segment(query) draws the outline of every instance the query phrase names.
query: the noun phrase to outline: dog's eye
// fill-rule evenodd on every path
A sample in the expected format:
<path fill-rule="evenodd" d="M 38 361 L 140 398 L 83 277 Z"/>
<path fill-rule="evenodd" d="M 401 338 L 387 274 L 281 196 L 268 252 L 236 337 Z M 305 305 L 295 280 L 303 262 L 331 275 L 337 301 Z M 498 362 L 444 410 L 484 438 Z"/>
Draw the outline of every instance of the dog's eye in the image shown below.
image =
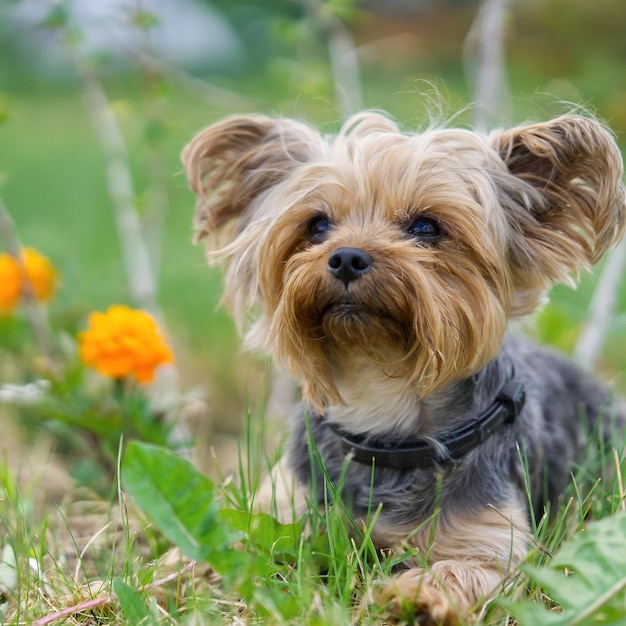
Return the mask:
<path fill-rule="evenodd" d="M 331 229 L 331 224 L 328 218 L 323 215 L 318 215 L 311 219 L 308 224 L 307 231 L 307 236 L 311 243 L 321 243 L 325 239 L 327 232 Z"/>
<path fill-rule="evenodd" d="M 407 233 L 411 236 L 421 240 L 429 240 L 431 241 L 437 239 L 443 235 L 443 231 L 436 220 L 434 218 L 426 217 L 420 217 L 410 224 L 410 225 L 407 229 Z"/>

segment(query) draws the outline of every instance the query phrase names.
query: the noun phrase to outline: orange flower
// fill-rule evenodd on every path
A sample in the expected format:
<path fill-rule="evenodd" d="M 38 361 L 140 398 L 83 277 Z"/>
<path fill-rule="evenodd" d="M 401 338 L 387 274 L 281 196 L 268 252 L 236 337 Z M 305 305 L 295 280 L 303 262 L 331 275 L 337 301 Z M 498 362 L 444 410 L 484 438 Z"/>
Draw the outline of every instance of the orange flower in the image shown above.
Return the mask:
<path fill-rule="evenodd" d="M 159 365 L 173 361 L 173 355 L 154 320 L 147 313 L 121 305 L 110 307 L 105 313 L 95 312 L 89 316 L 89 328 L 79 334 L 79 353 L 83 363 L 112 378 L 120 378 L 131 375 L 139 382 L 148 382 L 153 379 L 155 370 Z"/>
<path fill-rule="evenodd" d="M 21 295 L 30 290 L 36 299 L 44 301 L 49 299 L 53 294 L 58 283 L 58 275 L 54 267 L 48 259 L 32 248 L 26 247 L 21 252 L 20 264 L 12 255 L 4 253 L 0 255 L 0 313 L 10 313 L 16 305 Z"/>
<path fill-rule="evenodd" d="M 36 250 L 26 246 L 22 251 L 22 261 L 24 269 L 28 282 L 32 287 L 36 298 L 43 301 L 48 300 L 53 294 L 58 283 L 58 275 L 54 267 L 47 258 L 42 255 Z"/>
<path fill-rule="evenodd" d="M 5 313 L 10 313 L 15 306 L 20 296 L 22 284 L 22 274 L 19 265 L 11 255 L 4 253 L 0 255 L 0 314 Z"/>

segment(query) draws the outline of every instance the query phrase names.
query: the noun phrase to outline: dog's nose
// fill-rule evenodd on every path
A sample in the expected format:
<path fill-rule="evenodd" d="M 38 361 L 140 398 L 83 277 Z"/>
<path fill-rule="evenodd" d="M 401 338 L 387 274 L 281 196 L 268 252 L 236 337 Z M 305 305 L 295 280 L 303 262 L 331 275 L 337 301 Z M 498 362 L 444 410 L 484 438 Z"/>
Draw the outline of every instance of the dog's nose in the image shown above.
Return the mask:
<path fill-rule="evenodd" d="M 372 264 L 372 258 L 367 252 L 359 248 L 347 247 L 342 247 L 336 249 L 330 256 L 328 260 L 328 270 L 337 278 L 343 281 L 347 285 L 369 271 Z"/>

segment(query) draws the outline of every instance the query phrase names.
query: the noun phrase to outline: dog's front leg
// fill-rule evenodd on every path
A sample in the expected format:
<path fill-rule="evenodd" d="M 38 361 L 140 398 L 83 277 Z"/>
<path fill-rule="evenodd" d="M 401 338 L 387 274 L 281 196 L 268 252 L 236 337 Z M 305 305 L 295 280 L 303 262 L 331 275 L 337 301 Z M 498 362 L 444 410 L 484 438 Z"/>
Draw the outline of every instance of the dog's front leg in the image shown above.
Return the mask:
<path fill-rule="evenodd" d="M 386 603 L 390 612 L 421 617 L 420 623 L 428 623 L 449 625 L 458 624 L 460 618 L 485 601 L 500 589 L 502 584 L 513 568 L 523 560 L 529 547 L 529 526 L 524 508 L 520 506 L 507 506 L 500 508 L 487 508 L 479 514 L 448 517 L 438 521 L 432 545 L 428 550 L 427 530 L 415 535 L 410 541 L 427 556 L 428 566 L 411 568 L 387 581 L 380 594 L 381 601 Z"/>
<path fill-rule="evenodd" d="M 306 510 L 307 506 L 306 489 L 296 478 L 285 457 L 283 457 L 261 484 L 259 489 L 254 498 L 253 511 L 271 514 L 281 523 L 292 523 L 300 518 Z"/>

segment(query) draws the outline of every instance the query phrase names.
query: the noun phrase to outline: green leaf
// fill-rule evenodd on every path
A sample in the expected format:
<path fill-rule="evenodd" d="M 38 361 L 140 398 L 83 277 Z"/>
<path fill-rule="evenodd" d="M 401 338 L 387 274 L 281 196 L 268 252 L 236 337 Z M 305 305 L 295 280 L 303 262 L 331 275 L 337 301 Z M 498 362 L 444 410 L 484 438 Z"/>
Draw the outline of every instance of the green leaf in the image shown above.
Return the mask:
<path fill-rule="evenodd" d="M 146 606 L 144 597 L 142 593 L 134 589 L 117 577 L 113 582 L 113 589 L 125 616 L 130 624 L 137 624 L 142 620 L 149 617 L 149 613 Z"/>
<path fill-rule="evenodd" d="M 528 600 L 517 603 L 504 599 L 501 603 L 524 625 L 544 624 L 548 626 L 589 626 L 593 624 L 626 624 L 626 569 L 623 564 L 626 553 L 626 510 L 612 516 L 590 524 L 587 529 L 579 533 L 567 542 L 553 560 L 543 568 L 527 566 L 523 568 L 530 578 L 543 587 L 546 591 L 562 608 L 562 612 L 550 611 Z"/>
<path fill-rule="evenodd" d="M 144 512 L 153 520 L 162 533 L 186 555 L 196 560 L 210 562 L 217 569 L 227 565 L 223 560 L 210 558 L 223 552 L 236 538 L 227 525 L 218 518 L 218 503 L 215 498 L 215 486 L 210 480 L 200 473 L 188 462 L 164 448 L 137 442 L 130 442 L 122 466 L 123 483 L 127 491 Z"/>
<path fill-rule="evenodd" d="M 220 512 L 220 517 L 232 527 L 239 530 L 246 535 L 248 543 L 260 549 L 265 553 L 272 556 L 283 555 L 297 555 L 299 546 L 304 529 L 303 523 L 287 524 L 282 524 L 273 517 L 265 513 L 251 514 L 247 512 L 233 509 L 225 509 Z"/>
<path fill-rule="evenodd" d="M 219 503 L 215 497 L 215 487 L 211 481 L 196 470 L 191 464 L 164 448 L 137 442 L 130 442 L 122 466 L 123 483 L 127 491 L 167 538 L 181 549 L 184 554 L 198 561 L 206 561 L 223 576 L 225 587 L 236 589 L 245 601 L 249 601 L 258 594 L 262 587 L 271 587 L 262 594 L 273 593 L 282 594 L 280 580 L 275 578 L 281 567 L 266 556 L 268 551 L 254 550 L 255 545 L 271 546 L 279 544 L 286 549 L 294 546 L 301 528 L 281 525 L 268 516 L 257 516 L 233 511 L 219 512 Z M 243 539 L 252 549 L 244 550 L 238 545 Z M 252 542 L 243 535 L 246 530 L 252 533 Z"/>
<path fill-rule="evenodd" d="M 551 611 L 529 600 L 516 603 L 506 598 L 500 598 L 497 603 L 502 606 L 513 614 L 520 626 L 562 626 L 563 622 L 563 614 L 557 611 Z"/>

